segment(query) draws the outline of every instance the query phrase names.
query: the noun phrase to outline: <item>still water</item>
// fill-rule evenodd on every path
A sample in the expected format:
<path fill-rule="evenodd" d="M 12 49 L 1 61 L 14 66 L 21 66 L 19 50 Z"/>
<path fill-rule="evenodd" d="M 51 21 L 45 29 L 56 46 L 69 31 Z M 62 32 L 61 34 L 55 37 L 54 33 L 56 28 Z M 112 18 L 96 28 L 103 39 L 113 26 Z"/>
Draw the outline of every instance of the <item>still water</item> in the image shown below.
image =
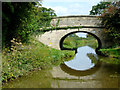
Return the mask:
<path fill-rule="evenodd" d="M 30 74 L 26 76 L 21 77 L 13 81 L 9 81 L 8 83 L 4 83 L 3 86 L 3 88 L 118 88 L 119 86 L 119 79 L 118 66 L 116 65 L 108 64 L 100 62 L 99 61 L 101 58 L 106 60 L 111 58 L 99 56 L 96 54 L 94 49 L 88 46 L 82 46 L 84 47 L 79 47 L 77 50 L 77 52 L 73 60 L 72 60 L 65 62 L 59 66 L 53 67 L 52 69 L 48 70 L 34 71 Z"/>
<path fill-rule="evenodd" d="M 82 46 L 84 47 L 79 47 L 77 50 L 77 52 L 73 60 L 72 60 L 65 62 L 65 66 L 66 65 L 72 69 L 77 70 L 81 70 L 81 71 L 90 69 L 91 68 L 95 66 L 95 62 L 93 62 L 93 60 L 90 59 L 89 55 L 93 55 L 95 57 L 96 63 L 98 60 L 98 58 L 96 53 L 94 49 L 88 46 Z"/>

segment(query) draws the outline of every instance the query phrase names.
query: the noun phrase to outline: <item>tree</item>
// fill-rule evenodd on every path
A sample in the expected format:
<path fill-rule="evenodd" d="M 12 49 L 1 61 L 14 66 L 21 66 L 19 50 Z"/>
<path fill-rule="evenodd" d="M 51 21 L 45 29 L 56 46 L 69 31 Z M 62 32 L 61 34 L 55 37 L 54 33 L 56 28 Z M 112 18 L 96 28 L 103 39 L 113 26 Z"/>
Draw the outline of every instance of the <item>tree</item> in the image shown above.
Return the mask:
<path fill-rule="evenodd" d="M 108 38 L 112 39 L 110 40 L 113 41 L 115 45 L 119 45 L 120 47 L 120 39 L 119 41 L 120 37 L 120 27 L 119 29 L 120 25 L 120 2 L 113 2 L 115 3 L 111 3 L 111 5 L 108 5 L 110 6 L 106 9 L 104 11 L 101 15 L 100 18 L 102 19 L 102 23 L 105 27 L 104 33 L 106 33 L 107 38 Z"/>
<path fill-rule="evenodd" d="M 40 10 L 38 14 L 39 17 L 40 15 L 40 18 L 41 22 L 39 24 L 42 29 L 42 27 L 46 27 L 50 26 L 50 22 L 52 17 L 57 16 L 54 11 L 53 9 L 49 8 L 48 9 L 44 7 L 41 7 L 39 8 Z"/>
<path fill-rule="evenodd" d="M 90 11 L 90 15 L 100 15 L 99 17 L 102 21 L 102 25 L 106 27 L 105 28 L 103 31 L 104 36 L 105 35 L 104 37 L 106 40 L 114 43 L 114 45 L 119 45 L 120 47 L 120 39 L 119 41 L 120 37 L 120 27 L 119 29 L 120 23 L 120 1 L 118 2 L 111 2 L 113 3 L 109 2 L 101 2 L 98 4 L 92 7 L 92 10 Z"/>
<path fill-rule="evenodd" d="M 3 22 L 2 27 L 2 42 L 3 46 L 10 46 L 10 39 L 11 41 L 14 37 L 15 38 L 22 41 L 23 42 L 27 42 L 29 40 L 29 36 L 41 27 L 45 27 L 50 25 L 50 23 L 51 17 L 56 16 L 56 15 L 52 9 L 50 8 L 48 9 L 44 7 L 40 7 L 41 5 L 41 4 L 33 2 L 6 2 L 2 3 L 2 24 Z"/>
<path fill-rule="evenodd" d="M 98 5 L 92 6 L 92 10 L 90 11 L 90 15 L 98 15 L 102 14 L 105 8 L 108 8 L 111 2 L 99 2 L 101 3 L 96 4 Z"/>
<path fill-rule="evenodd" d="M 23 31 L 22 27 L 23 28 L 22 24 L 21 23 L 27 19 L 25 18 L 30 18 L 30 16 L 32 8 L 35 4 L 36 3 L 28 2 L 23 2 L 25 3 L 21 2 L 17 3 L 19 2 L 3 2 L 2 5 L 3 9 L 2 7 L 2 24 L 3 22 L 2 27 L 2 43 L 4 47 L 4 45 L 8 46 L 10 45 L 10 41 L 13 37 L 16 38 L 18 37 L 19 30 L 21 33 Z M 21 32 L 19 29 L 21 28 Z"/>

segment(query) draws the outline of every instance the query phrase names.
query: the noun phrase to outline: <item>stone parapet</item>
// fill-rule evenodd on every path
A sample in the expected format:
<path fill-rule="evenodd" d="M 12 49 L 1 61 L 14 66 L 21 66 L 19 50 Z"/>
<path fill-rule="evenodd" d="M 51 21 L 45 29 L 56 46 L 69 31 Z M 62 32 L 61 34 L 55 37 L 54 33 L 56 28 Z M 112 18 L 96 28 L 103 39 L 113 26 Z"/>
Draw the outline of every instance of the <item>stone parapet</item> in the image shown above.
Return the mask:
<path fill-rule="evenodd" d="M 51 22 L 51 26 L 60 26 L 58 27 L 63 26 L 93 26 L 97 27 L 101 26 L 101 20 L 97 17 L 99 16 L 89 15 L 75 15 L 73 16 L 61 16 L 52 18 Z"/>

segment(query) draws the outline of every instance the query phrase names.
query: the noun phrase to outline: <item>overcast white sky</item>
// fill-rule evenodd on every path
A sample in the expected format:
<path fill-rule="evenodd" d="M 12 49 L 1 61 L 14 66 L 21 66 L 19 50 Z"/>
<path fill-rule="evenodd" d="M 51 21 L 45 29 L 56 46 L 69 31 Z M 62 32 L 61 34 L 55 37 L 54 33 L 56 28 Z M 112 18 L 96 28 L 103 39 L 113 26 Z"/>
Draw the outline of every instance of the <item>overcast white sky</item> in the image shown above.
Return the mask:
<path fill-rule="evenodd" d="M 58 15 L 56 16 L 60 16 L 75 15 L 89 15 L 89 11 L 91 10 L 93 5 L 95 5 L 101 1 L 102 0 L 43 0 L 42 2 L 42 6 L 44 7 L 51 8 L 56 11 L 54 12 Z"/>

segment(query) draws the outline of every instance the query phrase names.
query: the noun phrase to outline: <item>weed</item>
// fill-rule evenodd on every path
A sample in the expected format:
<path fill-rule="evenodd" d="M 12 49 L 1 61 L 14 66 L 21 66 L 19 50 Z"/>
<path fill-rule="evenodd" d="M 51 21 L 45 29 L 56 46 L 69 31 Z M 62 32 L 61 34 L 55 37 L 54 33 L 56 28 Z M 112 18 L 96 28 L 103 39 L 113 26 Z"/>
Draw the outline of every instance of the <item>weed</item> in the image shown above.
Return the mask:
<path fill-rule="evenodd" d="M 50 48 L 39 42 L 32 38 L 31 39 L 29 43 L 29 44 L 24 45 L 19 41 L 14 38 L 11 41 L 12 45 L 11 43 L 11 48 L 9 49 L 6 48 L 3 52 L 2 59 L 2 76 L 1 80 L 5 82 L 9 81 L 7 80 L 12 80 L 16 78 L 25 74 L 26 74 L 32 70 L 37 69 L 42 70 L 40 69 L 44 69 L 51 68 L 52 66 L 61 64 L 63 61 L 68 60 L 69 57 L 74 56 L 74 52 L 72 51 L 62 51 Z"/>

